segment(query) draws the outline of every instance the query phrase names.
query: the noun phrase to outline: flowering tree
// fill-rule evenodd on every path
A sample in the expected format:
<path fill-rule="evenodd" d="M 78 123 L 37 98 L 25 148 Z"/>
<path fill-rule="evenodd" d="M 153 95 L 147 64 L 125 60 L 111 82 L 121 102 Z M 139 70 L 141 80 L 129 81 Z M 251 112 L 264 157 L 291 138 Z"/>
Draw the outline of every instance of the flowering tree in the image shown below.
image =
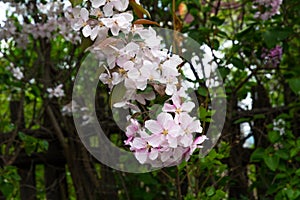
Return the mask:
<path fill-rule="evenodd" d="M 0 194 L 6 198 L 23 199 L 45 198 L 50 199 L 175 199 L 239 199 L 243 198 L 260 199 L 296 199 L 300 197 L 299 180 L 299 144 L 298 140 L 300 73 L 297 67 L 299 63 L 299 4 L 298 0 L 284 1 L 279 0 L 235 1 L 179 1 L 153 0 L 145 2 L 134 0 L 96 0 L 63 2 L 59 1 L 7 1 L 7 18 L 1 26 L 0 83 L 1 118 L 0 129 L 1 153 Z M 191 55 L 191 61 L 184 58 L 183 39 L 177 34 L 166 36 L 173 39 L 172 45 L 163 48 L 164 41 L 157 30 L 158 26 L 169 28 L 187 35 L 211 51 L 213 60 L 224 84 L 227 101 L 227 114 L 224 128 L 216 146 L 206 157 L 202 156 L 201 149 L 206 150 L 205 145 L 213 142 L 215 138 L 208 136 L 209 126 L 214 123 L 217 110 L 213 110 L 212 96 L 204 78 L 194 66 L 201 61 Z M 95 120 L 99 121 L 106 136 L 116 145 L 133 153 L 135 159 L 141 165 L 166 168 L 145 174 L 135 175 L 115 171 L 100 163 L 88 153 L 78 136 L 73 118 L 79 119 L 81 128 L 88 139 L 89 151 L 94 152 L 102 143 L 93 134 L 91 125 Z M 85 85 L 74 86 L 81 65 L 89 53 L 96 55 L 98 60 L 89 64 L 99 67 L 100 72 L 95 101 L 97 116 L 93 116 L 84 98 L 72 98 L 72 91 L 86 91 Z M 112 97 L 121 85 L 125 93 L 114 101 Z M 115 118 L 125 118 L 125 124 L 123 132 L 118 126 Z M 114 109 L 130 111 L 126 115 L 110 113 Z M 190 91 L 194 91 L 199 108 L 195 103 Z M 98 73 L 91 71 L 88 75 Z"/>

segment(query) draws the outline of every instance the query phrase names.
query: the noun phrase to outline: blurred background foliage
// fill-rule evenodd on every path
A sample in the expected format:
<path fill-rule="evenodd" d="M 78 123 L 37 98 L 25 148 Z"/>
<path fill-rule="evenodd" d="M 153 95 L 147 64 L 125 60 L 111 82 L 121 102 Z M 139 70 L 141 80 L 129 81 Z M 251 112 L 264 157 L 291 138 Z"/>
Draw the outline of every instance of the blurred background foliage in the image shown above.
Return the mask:
<path fill-rule="evenodd" d="M 227 97 L 227 113 L 225 125 L 218 143 L 212 151 L 206 156 L 193 155 L 190 160 L 176 167 L 167 168 L 144 174 L 132 174 L 115 171 L 97 162 L 83 147 L 76 133 L 71 116 L 64 113 L 71 100 L 72 86 L 75 75 L 85 55 L 83 50 L 92 42 L 84 39 L 81 45 L 70 42 L 53 30 L 50 37 L 42 36 L 35 37 L 28 32 L 25 39 L 27 42 L 20 46 L 20 38 L 25 28 L 24 24 L 46 23 L 48 19 L 35 5 L 46 1 L 32 0 L 11 1 L 23 5 L 28 11 L 21 21 L 16 12 L 7 12 L 7 16 L 16 28 L 16 33 L 7 37 L 7 25 L 1 24 L 0 80 L 0 199 L 147 199 L 182 199 L 186 200 L 203 199 L 291 199 L 300 199 L 300 61 L 300 2 L 296 0 L 283 0 L 278 13 L 266 19 L 262 19 L 257 13 L 265 13 L 278 0 L 271 1 L 265 6 L 259 5 L 263 1 L 237 0 L 155 0 L 140 1 L 144 8 L 149 11 L 152 20 L 167 28 L 173 29 L 187 34 L 199 43 L 210 47 L 214 60 L 223 79 Z M 109 110 L 109 99 L 106 88 L 100 85 L 98 89 L 98 103 L 99 118 L 109 138 L 116 143 L 122 144 L 122 133 L 114 123 Z M 50 98 L 46 88 L 53 88 L 62 82 L 65 93 L 64 98 Z M 19 79 L 12 72 L 12 64 L 22 70 L 24 77 Z M 208 94 L 199 89 L 199 99 L 205 99 Z M 202 110 L 202 115 L 209 115 L 210 111 Z"/>

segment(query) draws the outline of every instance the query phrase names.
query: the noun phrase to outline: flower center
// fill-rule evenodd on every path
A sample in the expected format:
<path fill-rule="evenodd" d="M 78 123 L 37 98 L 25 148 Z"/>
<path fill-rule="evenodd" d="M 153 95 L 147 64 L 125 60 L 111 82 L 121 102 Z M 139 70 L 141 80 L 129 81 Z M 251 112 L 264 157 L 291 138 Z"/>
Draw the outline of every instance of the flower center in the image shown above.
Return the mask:
<path fill-rule="evenodd" d="M 126 70 L 122 68 L 120 68 L 119 71 L 120 74 L 126 74 Z"/>
<path fill-rule="evenodd" d="M 179 108 L 178 108 L 174 111 L 178 114 L 179 114 L 183 111 Z"/>
<path fill-rule="evenodd" d="M 162 133 L 163 135 L 167 135 L 168 134 L 168 130 L 164 129 Z"/>

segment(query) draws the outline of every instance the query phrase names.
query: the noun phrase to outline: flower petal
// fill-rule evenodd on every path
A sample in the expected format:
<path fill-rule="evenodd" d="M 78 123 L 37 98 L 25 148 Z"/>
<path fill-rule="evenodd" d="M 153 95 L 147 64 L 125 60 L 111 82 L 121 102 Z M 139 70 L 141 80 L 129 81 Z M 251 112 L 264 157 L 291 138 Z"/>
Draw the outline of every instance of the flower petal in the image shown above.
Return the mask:
<path fill-rule="evenodd" d="M 163 130 L 161 126 L 157 121 L 153 120 L 147 120 L 145 123 L 145 127 L 151 132 L 154 134 L 157 134 L 162 133 Z"/>
<path fill-rule="evenodd" d="M 138 150 L 136 153 L 135 151 L 135 156 L 138 161 L 142 164 L 144 164 L 146 162 L 148 155 L 148 153 L 144 151 L 140 151 L 140 153 Z"/>
<path fill-rule="evenodd" d="M 160 113 L 157 118 L 157 122 L 162 125 L 163 128 L 168 128 L 168 123 L 169 121 L 173 121 L 173 118 L 171 114 L 167 113 Z"/>

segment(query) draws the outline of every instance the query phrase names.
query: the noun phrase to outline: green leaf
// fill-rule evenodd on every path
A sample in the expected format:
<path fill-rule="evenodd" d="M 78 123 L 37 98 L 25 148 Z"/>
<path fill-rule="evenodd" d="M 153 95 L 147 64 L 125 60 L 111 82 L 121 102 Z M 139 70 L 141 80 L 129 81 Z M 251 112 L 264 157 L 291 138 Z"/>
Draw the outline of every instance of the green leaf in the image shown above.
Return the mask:
<path fill-rule="evenodd" d="M 281 137 L 279 132 L 277 131 L 269 131 L 268 133 L 268 137 L 271 143 L 276 143 Z"/>
<path fill-rule="evenodd" d="M 289 159 L 289 155 L 288 151 L 284 149 L 281 149 L 275 152 L 275 154 L 279 157 L 285 160 L 288 160 Z"/>
<path fill-rule="evenodd" d="M 8 198 L 12 193 L 14 190 L 14 186 L 10 183 L 3 183 L 1 184 L 0 185 L 0 189 L 4 196 Z"/>
<path fill-rule="evenodd" d="M 300 94 L 300 78 L 291 78 L 293 79 L 289 79 L 288 82 L 291 89 L 294 93 L 299 94 Z"/>
<path fill-rule="evenodd" d="M 225 67 L 218 67 L 218 70 L 223 79 L 225 79 L 228 75 L 230 73 L 230 69 L 229 69 Z"/>
<path fill-rule="evenodd" d="M 48 150 L 49 146 L 49 144 L 47 140 L 39 140 L 38 144 L 39 148 L 38 147 L 38 152 L 43 152 Z"/>
<path fill-rule="evenodd" d="M 263 159 L 265 154 L 264 151 L 264 149 L 262 148 L 257 148 L 252 154 L 250 158 L 251 163 L 252 162 L 259 161 Z"/>
<path fill-rule="evenodd" d="M 241 118 L 236 120 L 235 119 L 234 124 L 239 124 L 244 122 L 248 122 L 252 119 L 250 118 Z"/>
<path fill-rule="evenodd" d="M 293 198 L 294 194 L 294 190 L 290 188 L 287 188 L 285 191 L 285 192 L 287 195 L 289 199 L 295 199 Z"/>
<path fill-rule="evenodd" d="M 212 48 L 216 50 L 218 50 L 220 45 L 219 41 L 217 39 L 213 39 L 212 42 Z"/>
<path fill-rule="evenodd" d="M 262 34 L 262 36 L 268 48 L 272 48 L 279 42 L 289 37 L 292 32 L 292 31 L 288 29 L 276 28 L 271 28 Z"/>
<path fill-rule="evenodd" d="M 265 155 L 264 157 L 264 161 L 267 166 L 267 167 L 273 171 L 275 171 L 278 167 L 280 159 L 278 156 L 274 155 Z"/>
<path fill-rule="evenodd" d="M 293 157 L 297 155 L 299 151 L 299 149 L 298 148 L 294 148 L 290 150 L 290 157 Z"/>
<path fill-rule="evenodd" d="M 204 87 L 199 87 L 198 92 L 200 95 L 206 97 L 208 94 L 208 92 L 206 88 Z"/>
<path fill-rule="evenodd" d="M 278 175 L 277 173 L 274 179 L 276 180 L 277 179 L 283 179 L 289 176 L 287 175 L 289 174 L 283 173 L 279 173 Z"/>
<path fill-rule="evenodd" d="M 222 25 L 225 21 L 225 19 L 222 19 L 216 16 L 214 16 L 210 18 L 210 20 L 212 23 L 213 24 L 218 26 Z"/>
<path fill-rule="evenodd" d="M 300 169 L 297 169 L 295 173 L 297 176 L 300 176 Z"/>
<path fill-rule="evenodd" d="M 255 120 L 258 119 L 264 119 L 267 117 L 263 114 L 257 114 L 253 116 L 254 121 Z"/>
<path fill-rule="evenodd" d="M 206 188 L 205 193 L 206 191 L 207 196 L 211 197 L 212 196 L 215 194 L 215 189 L 212 185 L 211 187 Z"/>
<path fill-rule="evenodd" d="M 240 32 L 236 34 L 236 38 L 239 40 L 246 36 L 250 35 L 250 32 L 251 34 L 253 30 L 253 26 L 250 26 L 246 28 Z"/>
<path fill-rule="evenodd" d="M 230 61 L 233 65 L 239 69 L 243 70 L 244 68 L 245 70 L 245 66 L 242 60 L 238 58 L 234 57 L 230 59 Z"/>

